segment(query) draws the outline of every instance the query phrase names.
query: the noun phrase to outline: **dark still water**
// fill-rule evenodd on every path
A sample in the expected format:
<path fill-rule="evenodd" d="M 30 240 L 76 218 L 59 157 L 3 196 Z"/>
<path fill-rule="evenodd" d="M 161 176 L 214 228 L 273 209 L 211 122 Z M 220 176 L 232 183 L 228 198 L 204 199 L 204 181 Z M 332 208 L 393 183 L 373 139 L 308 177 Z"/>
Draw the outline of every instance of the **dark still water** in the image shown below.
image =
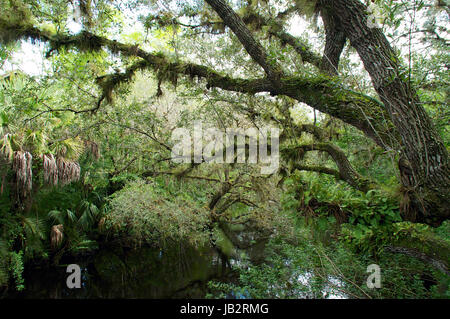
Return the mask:
<path fill-rule="evenodd" d="M 36 268 L 26 267 L 25 277 L 25 289 L 20 292 L 9 292 L 4 298 L 54 298 L 58 299 L 73 298 L 194 298 L 204 298 L 207 290 L 207 282 L 212 279 L 218 278 L 225 273 L 220 260 L 212 249 L 197 250 L 191 249 L 174 249 L 162 251 L 150 248 L 126 249 L 114 248 L 102 249 L 95 254 L 78 260 L 67 258 L 61 259 L 59 266 Z M 81 288 L 68 289 L 66 282 L 67 278 L 71 273 L 66 272 L 67 264 L 78 264 L 81 269 Z"/>

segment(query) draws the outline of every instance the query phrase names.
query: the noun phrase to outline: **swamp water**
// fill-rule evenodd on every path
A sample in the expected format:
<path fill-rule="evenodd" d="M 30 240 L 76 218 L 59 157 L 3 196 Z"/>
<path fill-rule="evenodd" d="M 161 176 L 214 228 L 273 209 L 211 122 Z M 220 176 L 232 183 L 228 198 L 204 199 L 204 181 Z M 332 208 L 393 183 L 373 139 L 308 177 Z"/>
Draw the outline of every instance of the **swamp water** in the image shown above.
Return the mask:
<path fill-rule="evenodd" d="M 95 254 L 76 260 L 66 257 L 60 260 L 60 265 L 55 267 L 35 268 L 27 270 L 24 275 L 25 283 L 25 289 L 20 292 L 10 292 L 5 298 L 42 298 L 69 299 L 111 298 L 204 298 L 207 290 L 207 282 L 214 279 L 218 279 L 229 273 L 229 269 L 223 269 L 221 260 L 213 250 L 207 249 L 200 251 L 192 249 L 174 249 L 165 251 L 144 247 L 135 249 L 109 248 L 100 250 Z M 81 269 L 81 288 L 68 289 L 66 282 L 67 278 L 71 273 L 66 272 L 67 264 L 78 264 Z"/>

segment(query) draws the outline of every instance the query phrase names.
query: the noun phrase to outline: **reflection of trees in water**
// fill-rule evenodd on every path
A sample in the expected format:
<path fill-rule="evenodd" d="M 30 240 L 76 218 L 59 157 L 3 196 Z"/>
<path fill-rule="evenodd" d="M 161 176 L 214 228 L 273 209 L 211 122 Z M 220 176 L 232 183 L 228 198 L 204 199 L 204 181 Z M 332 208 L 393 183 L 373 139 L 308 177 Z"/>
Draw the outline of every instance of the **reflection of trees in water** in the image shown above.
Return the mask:
<path fill-rule="evenodd" d="M 136 249 L 113 251 L 113 249 L 104 249 L 97 255 L 84 261 L 82 268 L 82 289 L 69 289 L 66 285 L 67 272 L 65 266 L 61 267 L 31 270 L 26 277 L 26 289 L 20 293 L 14 293 L 10 297 L 65 299 L 63 298 L 203 298 L 206 292 L 208 281 L 219 277 L 225 272 L 220 272 L 219 266 L 221 258 L 211 248 L 198 250 L 187 247 L 179 246 L 162 250 L 145 247 Z"/>
<path fill-rule="evenodd" d="M 26 277 L 26 289 L 22 292 L 13 294 L 28 298 L 49 298 L 53 299 L 74 298 L 204 298 L 207 292 L 207 282 L 216 279 L 227 281 L 233 280 L 236 275 L 232 270 L 233 265 L 240 264 L 247 261 L 257 262 L 263 259 L 263 253 L 267 238 L 271 234 L 261 234 L 259 229 L 245 228 L 237 231 L 222 224 L 223 235 L 228 239 L 232 248 L 231 254 L 227 251 L 223 251 L 218 247 L 206 247 L 196 248 L 180 243 L 162 249 L 149 247 L 129 248 L 114 246 L 102 248 L 97 254 L 85 257 L 82 261 L 69 260 L 69 257 L 62 257 L 61 266 L 49 268 L 29 270 Z M 66 264 L 75 263 L 81 266 L 82 285 L 81 289 L 69 289 L 66 285 L 67 275 Z"/>

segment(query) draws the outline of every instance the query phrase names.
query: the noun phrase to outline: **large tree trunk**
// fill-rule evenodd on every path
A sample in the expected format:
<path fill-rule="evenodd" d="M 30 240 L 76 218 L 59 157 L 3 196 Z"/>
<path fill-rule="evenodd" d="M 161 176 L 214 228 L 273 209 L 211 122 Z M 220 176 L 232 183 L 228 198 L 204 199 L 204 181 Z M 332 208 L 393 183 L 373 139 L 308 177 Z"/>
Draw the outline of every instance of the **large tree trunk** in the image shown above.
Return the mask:
<path fill-rule="evenodd" d="M 345 45 L 347 39 L 345 33 L 342 29 L 341 25 L 339 21 L 327 7 L 322 7 L 321 12 L 322 21 L 323 21 L 325 29 L 326 39 L 323 57 L 321 62 L 320 69 L 329 75 L 334 76 L 338 74 L 338 70 L 340 57 Z"/>
<path fill-rule="evenodd" d="M 359 0 L 335 0 L 327 1 L 326 5 L 339 21 L 352 46 L 356 49 L 367 71 L 370 75 L 375 89 L 383 102 L 402 140 L 402 146 L 399 166 L 405 191 L 410 194 L 411 207 L 415 213 L 412 219 L 430 224 L 437 225 L 450 217 L 450 171 L 448 153 L 440 137 L 423 107 L 421 106 L 416 92 L 407 79 L 401 72 L 397 56 L 384 35 L 379 28 L 368 28 L 366 8 Z"/>

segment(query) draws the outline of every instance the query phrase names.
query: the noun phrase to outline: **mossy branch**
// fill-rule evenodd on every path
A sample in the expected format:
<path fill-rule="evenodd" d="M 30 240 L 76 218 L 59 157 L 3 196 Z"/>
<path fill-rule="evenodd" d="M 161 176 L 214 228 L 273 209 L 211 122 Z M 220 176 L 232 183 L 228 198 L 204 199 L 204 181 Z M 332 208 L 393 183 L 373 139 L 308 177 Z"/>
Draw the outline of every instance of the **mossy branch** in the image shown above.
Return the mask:
<path fill-rule="evenodd" d="M 285 148 L 282 152 L 285 156 L 294 160 L 302 159 L 304 153 L 310 151 L 318 151 L 328 153 L 335 163 L 338 168 L 338 171 L 324 167 L 312 166 L 306 166 L 299 164 L 293 167 L 303 170 L 309 170 L 332 175 L 339 179 L 344 181 L 353 187 L 365 193 L 371 189 L 377 188 L 376 184 L 371 180 L 360 175 L 352 166 L 344 152 L 338 147 L 330 143 L 321 142 L 316 144 L 307 144 L 296 146 L 292 148 Z"/>
<path fill-rule="evenodd" d="M 130 81 L 136 70 L 149 69 L 157 72 L 161 70 L 177 75 L 184 75 L 193 79 L 197 77 L 205 80 L 207 88 L 213 87 L 235 92 L 253 94 L 261 92 L 268 92 L 274 95 L 284 95 L 309 105 L 322 112 L 338 118 L 362 131 L 384 149 L 391 149 L 400 143 L 384 107 L 378 100 L 348 89 L 344 87 L 331 78 L 324 76 L 313 77 L 297 76 L 284 76 L 280 78 L 279 87 L 275 87 L 268 77 L 252 79 L 235 78 L 220 73 L 208 67 L 194 63 L 172 62 L 160 53 L 149 53 L 134 45 L 128 45 L 84 31 L 76 35 L 53 35 L 32 26 L 10 25 L 5 26 L 4 22 L 0 21 L 0 33 L 7 29 L 16 30 L 15 39 L 31 38 L 37 41 L 49 42 L 51 46 L 50 53 L 63 47 L 68 48 L 73 48 L 83 51 L 96 51 L 107 49 L 113 54 L 119 54 L 125 57 L 139 57 L 143 61 L 138 61 L 124 72 L 102 77 L 99 82 L 103 90 L 103 98 L 109 98 L 113 89 L 122 82 Z M 99 109 L 100 102 L 94 109 Z"/>

